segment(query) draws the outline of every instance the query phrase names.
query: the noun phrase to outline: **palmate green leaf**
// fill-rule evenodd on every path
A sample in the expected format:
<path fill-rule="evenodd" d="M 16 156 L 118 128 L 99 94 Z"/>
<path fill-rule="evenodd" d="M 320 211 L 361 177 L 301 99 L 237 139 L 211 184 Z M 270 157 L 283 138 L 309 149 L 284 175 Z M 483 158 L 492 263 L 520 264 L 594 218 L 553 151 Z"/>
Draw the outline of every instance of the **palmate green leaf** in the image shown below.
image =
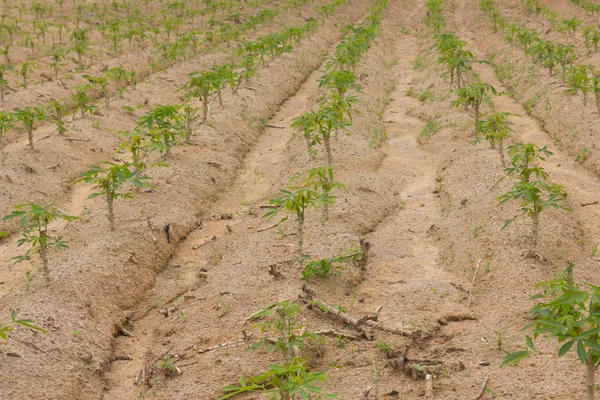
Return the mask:
<path fill-rule="evenodd" d="M 589 293 L 581 291 L 570 291 L 551 302 L 547 304 L 550 306 L 556 306 L 564 304 L 576 304 L 581 303 L 587 301 L 590 295 Z"/>
<path fill-rule="evenodd" d="M 561 347 L 558 353 L 558 357 L 560 357 L 567 353 L 572 347 L 575 342 L 575 340 L 570 340 L 572 341 L 567 342 L 561 346 Z"/>
<path fill-rule="evenodd" d="M 591 349 L 596 352 L 600 352 L 600 343 L 587 339 L 581 339 L 582 342 Z"/>
<path fill-rule="evenodd" d="M 16 311 L 12 311 L 11 316 L 12 322 L 19 325 L 38 331 L 44 332 L 48 332 L 42 328 L 35 325 L 34 325 L 33 321 L 28 319 L 24 319 L 18 320 Z"/>
<path fill-rule="evenodd" d="M 510 354 L 506 356 L 500 366 L 501 368 L 503 367 L 515 365 L 523 359 L 527 357 L 531 354 L 529 351 L 519 351 Z"/>
<path fill-rule="evenodd" d="M 585 347 L 582 341 L 583 340 L 578 340 L 577 343 L 577 354 L 582 364 L 585 364 L 587 359 L 587 356 Z"/>
<path fill-rule="evenodd" d="M 526 336 L 526 342 L 527 346 L 531 351 L 535 351 L 535 348 L 533 340 L 528 336 Z"/>

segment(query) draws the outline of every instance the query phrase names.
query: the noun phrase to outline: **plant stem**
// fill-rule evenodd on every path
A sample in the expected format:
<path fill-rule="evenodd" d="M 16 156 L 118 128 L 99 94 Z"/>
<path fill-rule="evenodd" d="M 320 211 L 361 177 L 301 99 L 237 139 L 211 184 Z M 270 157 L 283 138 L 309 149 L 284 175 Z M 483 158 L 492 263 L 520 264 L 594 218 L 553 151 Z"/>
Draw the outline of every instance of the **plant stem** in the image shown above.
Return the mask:
<path fill-rule="evenodd" d="M 479 111 L 480 105 L 481 104 L 477 103 L 474 108 L 475 110 L 475 134 L 479 133 L 478 132 L 479 124 L 479 120 L 480 110 Z"/>
<path fill-rule="evenodd" d="M 594 378 L 595 371 L 596 367 L 594 361 L 592 353 L 588 353 L 587 357 L 586 366 L 586 400 L 594 400 L 595 389 Z"/>
<path fill-rule="evenodd" d="M 325 134 L 323 140 L 325 145 L 327 160 L 328 165 L 331 166 L 333 165 L 332 154 L 330 139 L 329 135 L 327 134 Z"/>
<path fill-rule="evenodd" d="M 28 133 L 28 137 L 29 145 L 32 150 L 34 149 L 33 140 L 33 127 L 28 127 L 27 129 Z"/>
<path fill-rule="evenodd" d="M 47 251 L 47 247 L 45 243 L 40 243 L 40 255 L 42 259 L 43 272 L 47 282 L 49 282 L 50 278 L 48 264 Z M 44 232 L 40 232 L 40 237 L 46 233 Z"/>
<path fill-rule="evenodd" d="M 108 216 L 110 228 L 111 232 L 115 230 L 114 217 L 113 209 L 114 201 L 113 193 L 109 192 L 107 192 L 106 199 L 107 199 L 108 211 Z"/>
<path fill-rule="evenodd" d="M 203 122 L 206 122 L 208 117 L 208 96 L 209 98 L 208 90 L 205 90 L 202 97 L 203 105 L 202 103 L 203 118 Z"/>
<path fill-rule="evenodd" d="M 531 214 L 532 222 L 532 228 L 533 246 L 537 246 L 538 237 L 539 221 L 539 212 L 537 208 L 537 202 L 534 202 L 534 211 L 532 215 Z"/>
<path fill-rule="evenodd" d="M 303 260 L 302 256 L 303 252 L 303 236 L 304 214 L 304 210 L 300 210 L 302 211 L 298 211 L 297 215 L 298 219 L 298 226 L 297 230 L 298 238 L 298 261 L 299 271 L 300 273 L 303 269 Z"/>
<path fill-rule="evenodd" d="M 505 158 L 504 145 L 503 140 L 500 140 L 498 146 L 498 150 L 500 154 L 502 166 L 505 168 L 506 168 L 506 162 Z"/>

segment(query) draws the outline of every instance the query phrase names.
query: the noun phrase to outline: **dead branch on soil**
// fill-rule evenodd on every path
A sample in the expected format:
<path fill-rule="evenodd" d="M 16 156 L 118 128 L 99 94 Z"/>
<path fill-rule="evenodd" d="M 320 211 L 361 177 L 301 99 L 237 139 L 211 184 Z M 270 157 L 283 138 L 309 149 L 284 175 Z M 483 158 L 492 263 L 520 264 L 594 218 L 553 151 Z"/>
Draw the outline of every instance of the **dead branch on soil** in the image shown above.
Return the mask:
<path fill-rule="evenodd" d="M 433 399 L 434 398 L 433 381 L 433 377 L 431 374 L 427 374 L 425 380 L 426 385 L 425 390 L 425 397 L 429 399 Z"/>
<path fill-rule="evenodd" d="M 124 336 L 132 338 L 135 338 L 135 335 L 131 332 L 125 328 L 124 327 L 120 327 L 119 332 L 120 333 Z"/>
<path fill-rule="evenodd" d="M 212 352 L 221 349 L 235 346 L 241 344 L 245 343 L 245 339 L 239 339 L 239 340 L 223 343 L 214 346 L 201 350 L 199 350 L 197 354 L 204 354 Z"/>
<path fill-rule="evenodd" d="M 150 233 L 152 239 L 155 244 L 157 244 L 157 240 L 152 231 L 153 231 L 152 222 L 151 224 L 150 218 L 147 218 L 147 223 Z"/>
<path fill-rule="evenodd" d="M 477 264 L 476 267 L 472 280 L 471 284 L 471 288 L 469 291 L 469 300 L 468 298 L 467 308 L 469 307 L 472 299 L 473 292 L 475 285 L 475 283 L 480 265 L 482 261 L 482 259 L 480 259 Z"/>
<path fill-rule="evenodd" d="M 580 206 L 584 207 L 592 205 L 595 205 L 600 203 L 600 200 L 598 200 L 594 201 L 585 203 L 581 203 Z"/>
<path fill-rule="evenodd" d="M 373 388 L 374 387 L 370 386 L 366 388 L 356 400 L 369 400 L 369 395 Z"/>
<path fill-rule="evenodd" d="M 194 250 L 195 250 L 208 244 L 217 240 L 217 238 L 216 236 L 212 236 L 212 237 L 204 239 L 202 242 L 196 244 L 191 248 Z"/>
<path fill-rule="evenodd" d="M 257 232 L 261 232 L 269 230 L 274 228 L 278 226 L 279 224 L 277 223 L 275 224 L 273 224 L 263 228 L 258 229 Z"/>
<path fill-rule="evenodd" d="M 328 329 L 314 331 L 313 333 L 317 335 L 326 336 L 332 336 L 338 338 L 342 338 L 347 340 L 351 340 L 355 341 L 360 340 L 362 339 L 358 336 L 346 334 L 339 331 L 337 331 L 332 328 Z"/>
<path fill-rule="evenodd" d="M 373 340 L 373 334 L 371 329 L 359 320 L 335 307 L 329 305 L 316 297 L 315 292 L 307 287 L 305 284 L 302 288 L 307 297 L 301 299 L 316 306 L 322 311 L 332 316 L 353 327 L 361 333 L 367 340 Z"/>
<path fill-rule="evenodd" d="M 394 334 L 408 337 L 412 337 L 419 336 L 421 332 L 420 330 L 409 330 L 401 328 L 393 327 L 388 325 L 384 325 L 383 323 L 372 320 L 367 320 L 363 322 L 369 326 L 376 329 L 390 333 Z"/>
<path fill-rule="evenodd" d="M 486 377 L 478 394 L 475 398 L 474 400 L 478 400 L 482 397 L 485 392 L 486 387 L 489 379 L 489 375 L 488 377 Z"/>

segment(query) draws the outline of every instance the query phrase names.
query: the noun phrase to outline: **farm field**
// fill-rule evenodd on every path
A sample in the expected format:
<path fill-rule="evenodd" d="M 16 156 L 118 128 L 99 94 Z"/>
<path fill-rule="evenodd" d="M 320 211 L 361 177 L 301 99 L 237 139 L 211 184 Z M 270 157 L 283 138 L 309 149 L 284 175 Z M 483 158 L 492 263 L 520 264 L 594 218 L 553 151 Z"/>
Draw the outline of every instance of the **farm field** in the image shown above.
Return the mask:
<path fill-rule="evenodd" d="M 590 0 L 7 0 L 0 5 L 0 399 L 350 399 L 595 399 L 600 393 L 596 370 L 600 360 L 600 253 L 600 127 L 600 3 Z"/>

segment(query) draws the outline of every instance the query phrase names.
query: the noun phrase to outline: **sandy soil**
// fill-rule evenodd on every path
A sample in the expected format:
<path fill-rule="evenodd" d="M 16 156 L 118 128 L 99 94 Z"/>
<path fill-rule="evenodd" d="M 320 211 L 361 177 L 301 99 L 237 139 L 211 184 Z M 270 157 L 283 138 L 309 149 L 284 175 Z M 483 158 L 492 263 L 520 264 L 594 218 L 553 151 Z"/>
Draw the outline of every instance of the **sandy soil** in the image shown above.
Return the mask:
<path fill-rule="evenodd" d="M 178 103 L 177 89 L 191 71 L 228 59 L 230 52 L 225 47 L 152 75 L 99 115 L 75 121 L 71 131 L 90 142 L 65 141 L 44 125 L 35 134 L 40 150 L 28 151 L 22 138 L 11 140 L 2 174 L 0 211 L 6 213 L 14 203 L 50 199 L 69 212 L 84 215 L 85 221 L 53 227 L 70 240 L 70 250 L 50 256 L 52 282 L 48 287 L 37 272 L 29 288 L 22 282 L 26 270 L 35 268 L 35 262 L 14 266 L 7 260 L 18 253 L 15 233 L 0 243 L 0 310 L 7 319 L 13 308 L 50 331 L 43 334 L 18 329 L 0 348 L 2 397 L 13 399 L 219 399 L 222 387 L 264 370 L 281 356 L 246 349 L 262 335 L 245 320 L 258 309 L 281 299 L 298 299 L 305 283 L 326 303 L 341 306 L 357 319 L 377 311 L 380 324 L 416 334 L 402 335 L 374 328 L 374 340 L 347 340 L 330 337 L 302 352 L 313 369 L 328 372 L 324 388 L 342 399 L 411 399 L 427 397 L 424 376 L 411 377 L 397 368 L 408 345 L 407 360 L 432 360 L 434 399 L 476 399 L 484 382 L 489 390 L 478 398 L 543 399 L 580 399 L 584 392 L 584 371 L 573 353 L 557 359 L 554 342 L 538 342 L 538 353 L 512 368 L 498 368 L 505 354 L 524 348 L 524 332 L 534 283 L 551 278 L 571 261 L 577 264 L 576 278 L 597 284 L 598 259 L 590 259 L 591 248 L 600 240 L 599 205 L 580 206 L 600 198 L 599 159 L 593 149 L 598 132 L 594 111 L 556 85 L 557 79 L 536 68 L 520 49 L 506 44 L 501 34 L 494 33 L 475 0 L 445 0 L 446 29 L 456 32 L 480 58 L 493 58 L 491 63 L 474 66 L 482 80 L 509 94 L 493 98 L 496 109 L 514 113 L 514 140 L 549 146 L 555 153 L 546 167 L 553 181 L 566 187 L 573 213 L 553 211 L 541 217 L 539 258 L 525 257 L 531 248 L 529 220 L 521 219 L 502 232 L 502 223 L 519 211 L 515 204 L 498 206 L 497 197 L 508 189 L 497 152 L 484 145 L 472 146 L 472 113 L 450 107 L 454 87 L 441 78 L 428 28 L 420 22 L 426 16 L 425 0 L 391 1 L 380 32 L 358 68 L 362 88 L 351 134 L 332 141 L 336 176 L 345 186 L 325 223 L 318 210 L 309 210 L 305 228 L 305 252 L 315 258 L 332 257 L 366 239 L 371 246 L 365 272 L 348 263 L 340 274 L 302 282 L 294 259 L 296 238 L 293 218 L 277 230 L 260 218 L 265 204 L 298 172 L 322 164 L 324 153 L 309 161 L 303 140 L 293 138 L 292 120 L 316 105 L 323 65 L 341 39 L 342 26 L 364 19 L 372 3 L 352 0 L 291 52 L 265 65 L 238 96 L 227 92 L 213 116 L 215 129 L 201 129 L 190 146 L 177 147 L 168 161 L 171 167 L 151 171 L 156 186 L 134 199 L 117 203 L 117 232 L 109 233 L 103 200 L 86 201 L 91 189 L 85 185 L 72 188 L 69 183 L 91 163 L 121 156 L 114 151 L 118 143 L 111 130 L 131 128 L 144 109 L 131 116 L 121 111 L 122 105 Z M 303 321 L 309 330 L 334 329 L 347 335 L 358 335 L 351 327 L 303 305 Z M 254 34 L 266 33 L 315 15 L 316 2 L 282 13 Z M 502 3 L 502 11 L 542 30 L 546 23 L 541 16 L 525 16 L 516 0 Z M 566 0 L 545 2 L 565 16 L 588 18 Z M 182 373 L 169 378 L 156 366 L 168 355 Z M 529 112 L 522 104 L 540 90 L 544 95 Z M 574 159 L 582 145 L 593 150 L 584 164 Z M 438 129 L 426 140 L 421 133 L 425 125 L 433 121 Z M 511 76 L 498 76 L 498 66 L 514 65 Z M 578 38 L 549 33 L 554 38 L 579 45 Z M 396 350 L 386 355 L 377 344 L 384 342 Z M 267 271 L 274 264 L 283 279 L 275 279 Z M 145 386 L 133 384 L 142 371 L 147 377 Z M 422 102 L 416 97 L 427 89 L 433 94 Z M 16 226 L 5 224 L 1 229 L 15 232 Z M 169 241 L 164 232 L 165 224 L 170 226 Z M 206 353 L 218 344 L 232 344 Z"/>

